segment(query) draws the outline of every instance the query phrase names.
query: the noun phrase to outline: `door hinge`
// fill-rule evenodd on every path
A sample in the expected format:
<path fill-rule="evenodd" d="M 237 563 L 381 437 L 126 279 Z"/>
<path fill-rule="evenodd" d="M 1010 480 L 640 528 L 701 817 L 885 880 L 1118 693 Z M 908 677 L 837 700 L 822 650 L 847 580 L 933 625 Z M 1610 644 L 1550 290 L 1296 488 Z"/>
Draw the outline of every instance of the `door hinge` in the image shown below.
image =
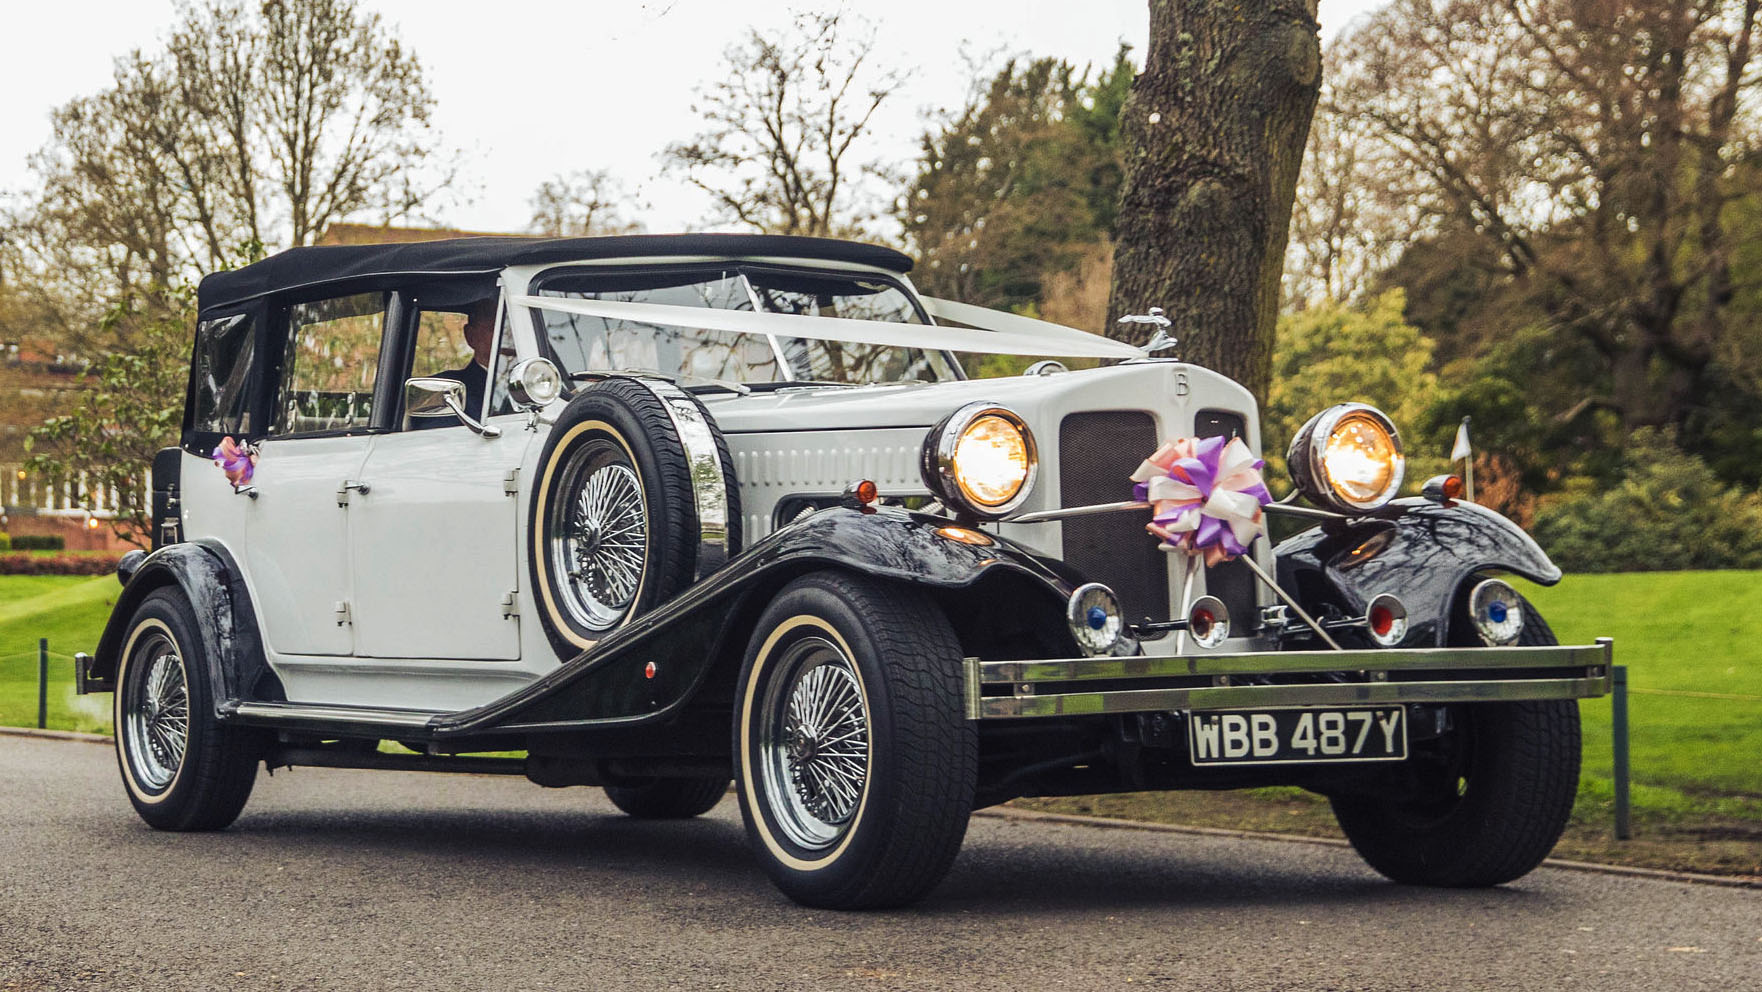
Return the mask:
<path fill-rule="evenodd" d="M 504 493 L 510 496 L 517 495 L 519 490 L 518 478 L 520 469 L 516 467 L 509 470 L 504 476 L 503 485 Z"/>
<path fill-rule="evenodd" d="M 518 617 L 518 608 L 516 602 L 516 591 L 509 591 L 502 597 L 500 602 L 503 619 Z"/>
<path fill-rule="evenodd" d="M 336 625 L 341 626 L 352 623 L 352 616 L 350 604 L 346 601 L 337 601 L 333 611 L 336 618 Z"/>

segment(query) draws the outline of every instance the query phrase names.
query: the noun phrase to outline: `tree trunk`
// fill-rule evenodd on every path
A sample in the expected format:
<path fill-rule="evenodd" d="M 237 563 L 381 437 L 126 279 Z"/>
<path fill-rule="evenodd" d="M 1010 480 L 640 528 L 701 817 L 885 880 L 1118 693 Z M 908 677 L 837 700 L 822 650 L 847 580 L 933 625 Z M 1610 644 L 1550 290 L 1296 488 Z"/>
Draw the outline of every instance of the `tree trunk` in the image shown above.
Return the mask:
<path fill-rule="evenodd" d="M 1121 115 L 1125 168 L 1109 319 L 1112 334 L 1141 344 L 1147 336 L 1144 325 L 1117 325 L 1117 317 L 1161 306 L 1173 322 L 1181 357 L 1231 376 L 1264 402 L 1269 384 L 1281 276 L 1296 183 L 1321 80 L 1316 0 L 1249 0 L 1224 7 L 1202 0 L 1151 0 L 1149 48 L 1144 71 L 1136 78 Z"/>

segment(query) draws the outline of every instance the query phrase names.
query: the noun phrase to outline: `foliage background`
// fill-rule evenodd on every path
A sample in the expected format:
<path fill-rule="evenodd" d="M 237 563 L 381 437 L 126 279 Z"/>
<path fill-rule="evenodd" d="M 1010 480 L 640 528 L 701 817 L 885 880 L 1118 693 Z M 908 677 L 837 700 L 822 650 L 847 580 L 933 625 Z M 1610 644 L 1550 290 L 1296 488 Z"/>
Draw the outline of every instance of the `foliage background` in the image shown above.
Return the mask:
<path fill-rule="evenodd" d="M 1471 416 L 1477 498 L 1527 526 L 1572 570 L 1753 566 L 1757 487 L 1762 484 L 1762 106 L 1757 93 L 1759 5 L 1740 0 L 1661 5 L 1633 0 L 1392 0 L 1329 44 L 1292 227 L 1262 433 L 1276 488 L 1286 439 L 1313 412 L 1338 401 L 1370 401 L 1395 417 L 1410 456 L 1409 489 L 1441 469 L 1459 422 Z M 34 469 L 124 487 L 175 429 L 188 344 L 188 285 L 196 274 L 317 238 L 330 221 L 396 223 L 445 211 L 457 158 L 430 123 L 436 103 L 421 59 L 373 14 L 354 0 L 220 1 L 184 7 L 161 45 L 118 57 L 113 84 L 57 110 L 58 134 L 34 159 L 39 184 L 0 220 L 0 341 L 89 360 L 92 401 L 50 418 L 32 443 Z M 655 150 L 659 174 L 706 190 L 720 207 L 705 225 L 891 240 L 913 255 L 920 289 L 1106 333 L 1122 178 L 1122 113 L 1142 56 L 1125 48 L 1104 64 L 1079 65 L 1026 52 L 972 53 L 968 89 L 925 113 L 915 156 L 889 155 L 871 130 L 874 112 L 898 98 L 909 57 L 880 47 L 860 10 L 798 15 L 785 30 L 733 32 L 719 72 L 698 90 L 699 129 Z M 590 164 L 558 172 L 533 192 L 529 231 L 551 234 L 622 233 L 642 229 L 641 194 Z M 1017 374 L 1032 358 L 969 358 L 973 375 Z M 1202 327 L 1196 335 L 1240 335 L 1242 328 Z"/>

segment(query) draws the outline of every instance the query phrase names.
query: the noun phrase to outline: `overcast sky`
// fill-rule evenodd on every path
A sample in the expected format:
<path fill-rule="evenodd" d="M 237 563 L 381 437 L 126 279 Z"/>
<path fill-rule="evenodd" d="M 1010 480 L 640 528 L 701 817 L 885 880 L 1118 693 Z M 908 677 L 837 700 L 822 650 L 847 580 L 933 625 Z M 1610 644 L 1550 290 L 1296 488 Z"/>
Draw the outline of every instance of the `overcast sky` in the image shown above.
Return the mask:
<path fill-rule="evenodd" d="M 547 177 L 582 169 L 605 169 L 642 195 L 649 231 L 668 231 L 705 223 L 710 207 L 681 183 L 659 175 L 657 154 L 668 142 L 690 137 L 698 127 L 689 108 L 693 89 L 718 73 L 722 51 L 750 26 L 773 31 L 788 20 L 783 4 L 742 4 L 721 0 L 651 0 L 644 2 L 513 0 L 465 5 L 429 0 L 362 0 L 362 7 L 379 12 L 424 63 L 438 104 L 439 140 L 465 154 L 456 205 L 441 205 L 434 219 L 469 230 L 518 231 L 528 225 L 530 194 Z M 962 53 L 1022 52 L 1105 66 L 1122 40 L 1142 56 L 1148 21 L 1146 0 L 890 0 L 884 4 L 845 3 L 845 9 L 875 18 L 880 63 L 910 70 L 910 81 L 878 122 L 876 153 L 902 163 L 914 158 L 925 112 L 959 103 L 968 84 Z M 76 0 L 13 5 L 0 51 L 0 191 L 19 191 L 33 182 L 26 158 L 48 141 L 51 109 L 108 85 L 113 58 L 135 48 L 156 49 L 175 17 L 173 0 Z M 1324 39 L 1381 0 L 1321 0 Z M 795 8 L 836 9 L 840 3 L 804 0 Z"/>

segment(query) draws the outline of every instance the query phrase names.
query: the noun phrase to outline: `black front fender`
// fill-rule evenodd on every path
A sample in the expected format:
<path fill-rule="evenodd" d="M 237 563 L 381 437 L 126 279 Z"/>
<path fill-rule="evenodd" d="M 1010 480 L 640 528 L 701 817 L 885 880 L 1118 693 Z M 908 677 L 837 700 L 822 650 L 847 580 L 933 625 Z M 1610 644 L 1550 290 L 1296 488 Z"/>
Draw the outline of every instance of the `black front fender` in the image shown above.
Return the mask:
<path fill-rule="evenodd" d="M 211 694 L 217 709 L 230 700 L 282 698 L 279 683 L 267 666 L 251 601 L 238 567 L 224 547 L 211 542 L 199 541 L 166 545 L 143 558 L 126 579 L 126 583 L 101 636 L 90 671 L 93 681 L 113 681 L 119 666 L 121 649 L 134 613 L 142 601 L 155 590 L 170 587 L 178 589 L 193 611 L 214 690 Z"/>
<path fill-rule="evenodd" d="M 951 525 L 948 519 L 884 507 L 861 510 L 842 508 L 824 509 L 773 533 L 680 596 L 611 635 L 545 677 L 498 701 L 445 718 L 433 728 L 439 737 L 509 731 L 571 730 L 589 726 L 635 725 L 668 719 L 694 698 L 717 663 L 728 658 L 770 598 L 792 578 L 818 569 L 837 568 L 933 591 L 955 593 L 1009 577 L 1018 610 L 1043 609 L 1063 620 L 1063 603 L 1081 580 L 1061 566 L 995 535 L 980 535 L 984 543 L 964 543 L 937 532 Z"/>
<path fill-rule="evenodd" d="M 1362 616 L 1371 598 L 1387 592 L 1399 597 L 1408 611 L 1409 627 L 1404 646 L 1446 645 L 1457 594 L 1478 571 L 1507 571 L 1547 586 L 1558 582 L 1562 574 L 1535 542 L 1509 519 L 1476 504 L 1460 502 L 1442 505 L 1421 499 L 1403 499 L 1370 516 L 1346 522 L 1329 523 L 1294 536 L 1275 548 L 1280 585 L 1294 592 L 1309 610 L 1330 603 L 1352 616 Z"/>

